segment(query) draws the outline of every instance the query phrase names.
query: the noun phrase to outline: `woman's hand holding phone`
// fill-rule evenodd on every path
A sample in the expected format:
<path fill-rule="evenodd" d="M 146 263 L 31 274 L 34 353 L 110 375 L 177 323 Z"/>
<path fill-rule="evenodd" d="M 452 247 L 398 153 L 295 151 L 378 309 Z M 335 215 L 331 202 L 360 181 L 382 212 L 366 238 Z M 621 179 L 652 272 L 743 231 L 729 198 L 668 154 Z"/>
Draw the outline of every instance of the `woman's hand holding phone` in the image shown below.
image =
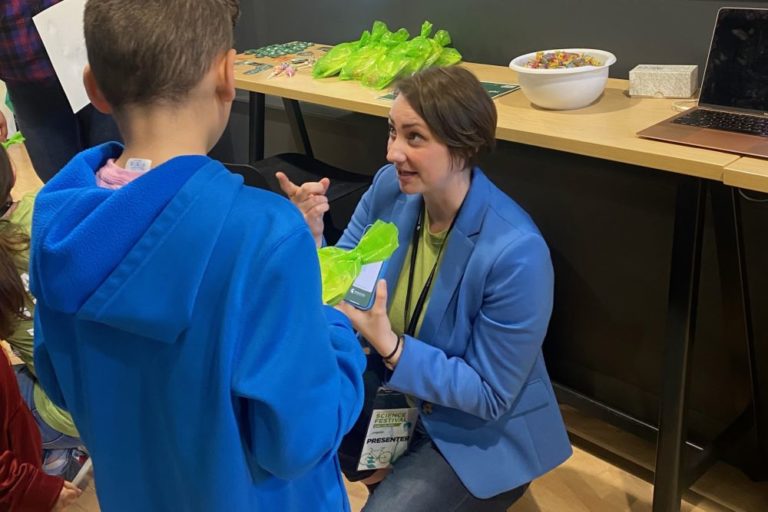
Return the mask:
<path fill-rule="evenodd" d="M 344 301 L 340 302 L 336 307 L 348 317 L 356 330 L 369 342 L 380 355 L 387 356 L 397 347 L 398 337 L 392 330 L 390 321 L 387 314 L 387 288 L 386 281 L 382 279 L 377 282 L 375 300 L 372 307 L 365 312 Z M 402 349 L 402 344 L 396 353 L 389 360 L 389 364 L 394 367 L 399 359 Z"/>
<path fill-rule="evenodd" d="M 330 208 L 326 194 L 331 181 L 327 178 L 323 178 L 317 182 L 307 182 L 299 186 L 295 184 L 282 172 L 276 172 L 276 177 L 282 190 L 291 201 L 302 213 L 309 227 L 316 244 L 319 249 L 322 245 L 322 241 L 324 226 L 323 216 Z"/>

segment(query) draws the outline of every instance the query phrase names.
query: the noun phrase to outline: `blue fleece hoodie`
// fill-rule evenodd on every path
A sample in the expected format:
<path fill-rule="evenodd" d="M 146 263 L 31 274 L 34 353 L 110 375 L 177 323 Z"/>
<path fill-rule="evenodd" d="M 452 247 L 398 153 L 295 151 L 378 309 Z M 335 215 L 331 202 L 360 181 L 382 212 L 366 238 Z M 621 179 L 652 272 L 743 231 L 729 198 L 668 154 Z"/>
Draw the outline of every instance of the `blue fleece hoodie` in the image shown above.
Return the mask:
<path fill-rule="evenodd" d="M 115 192 L 95 186 L 94 174 L 108 159 L 117 157 L 123 149 L 114 142 L 80 153 L 42 189 L 37 199 L 32 228 L 31 287 L 37 299 L 35 361 L 42 386 L 56 404 L 70 411 L 94 462 L 99 501 L 103 511 L 337 511 L 349 509 L 335 454 L 341 439 L 357 418 L 361 406 L 364 357 L 346 317 L 321 303 L 319 268 L 312 238 L 298 211 L 280 196 L 246 186 L 220 164 L 204 156 L 178 156 Z"/>

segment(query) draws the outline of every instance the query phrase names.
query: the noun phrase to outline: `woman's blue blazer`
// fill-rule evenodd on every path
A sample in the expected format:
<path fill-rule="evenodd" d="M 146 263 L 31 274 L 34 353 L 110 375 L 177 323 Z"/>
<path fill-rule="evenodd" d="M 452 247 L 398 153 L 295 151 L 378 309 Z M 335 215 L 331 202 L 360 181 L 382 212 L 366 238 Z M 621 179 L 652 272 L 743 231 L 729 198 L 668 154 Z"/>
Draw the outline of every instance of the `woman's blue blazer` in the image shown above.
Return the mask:
<path fill-rule="evenodd" d="M 425 427 L 439 449 L 469 491 L 478 498 L 487 498 L 529 482 L 564 462 L 572 452 L 541 351 L 552 309 L 554 278 L 547 244 L 526 211 L 489 181 L 480 169 L 474 168 L 470 188 L 448 240 L 417 339 L 406 335 L 403 353 L 389 381 L 389 386 L 416 397 Z M 390 260 L 385 275 L 391 298 L 405 259 L 422 203 L 421 196 L 401 193 L 394 167 L 388 164 L 377 173 L 370 189 L 364 195 L 337 246 L 348 248 L 356 245 L 366 227 L 379 219 L 397 224 L 400 246 Z"/>

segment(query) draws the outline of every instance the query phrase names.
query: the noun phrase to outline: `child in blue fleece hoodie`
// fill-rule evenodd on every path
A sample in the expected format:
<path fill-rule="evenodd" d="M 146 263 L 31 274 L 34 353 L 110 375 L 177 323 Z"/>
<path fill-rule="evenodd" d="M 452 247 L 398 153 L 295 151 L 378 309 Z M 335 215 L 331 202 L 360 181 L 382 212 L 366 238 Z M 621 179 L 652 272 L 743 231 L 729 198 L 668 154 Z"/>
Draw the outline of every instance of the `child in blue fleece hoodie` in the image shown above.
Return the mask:
<path fill-rule="evenodd" d="M 335 511 L 350 510 L 335 454 L 344 433 L 352 426 L 361 409 L 364 356 L 345 315 L 322 305 L 319 269 L 313 239 L 300 213 L 286 199 L 248 186 L 207 155 L 227 123 L 234 95 L 232 28 L 238 9 L 234 0 L 89 0 L 84 11 L 85 34 L 90 66 L 85 72 L 85 84 L 95 107 L 115 117 L 126 144 L 109 143 L 80 153 L 41 190 L 36 201 L 32 231 L 31 290 L 37 298 L 34 359 L 41 384 L 54 402 L 71 413 L 94 462 L 97 492 L 102 510 L 181 511 Z"/>

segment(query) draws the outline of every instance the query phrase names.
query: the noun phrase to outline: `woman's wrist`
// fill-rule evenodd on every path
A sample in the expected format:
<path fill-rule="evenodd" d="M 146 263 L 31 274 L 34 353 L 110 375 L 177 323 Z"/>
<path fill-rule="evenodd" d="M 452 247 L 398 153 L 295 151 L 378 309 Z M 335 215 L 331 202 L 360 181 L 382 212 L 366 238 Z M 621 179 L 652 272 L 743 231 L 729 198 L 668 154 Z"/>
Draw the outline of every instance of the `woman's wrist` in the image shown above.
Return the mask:
<path fill-rule="evenodd" d="M 391 332 L 391 336 L 395 341 L 389 344 L 390 350 L 384 353 L 380 353 L 386 366 L 391 370 L 396 366 L 401 356 L 404 344 L 404 335 L 397 336 L 394 332 Z"/>

